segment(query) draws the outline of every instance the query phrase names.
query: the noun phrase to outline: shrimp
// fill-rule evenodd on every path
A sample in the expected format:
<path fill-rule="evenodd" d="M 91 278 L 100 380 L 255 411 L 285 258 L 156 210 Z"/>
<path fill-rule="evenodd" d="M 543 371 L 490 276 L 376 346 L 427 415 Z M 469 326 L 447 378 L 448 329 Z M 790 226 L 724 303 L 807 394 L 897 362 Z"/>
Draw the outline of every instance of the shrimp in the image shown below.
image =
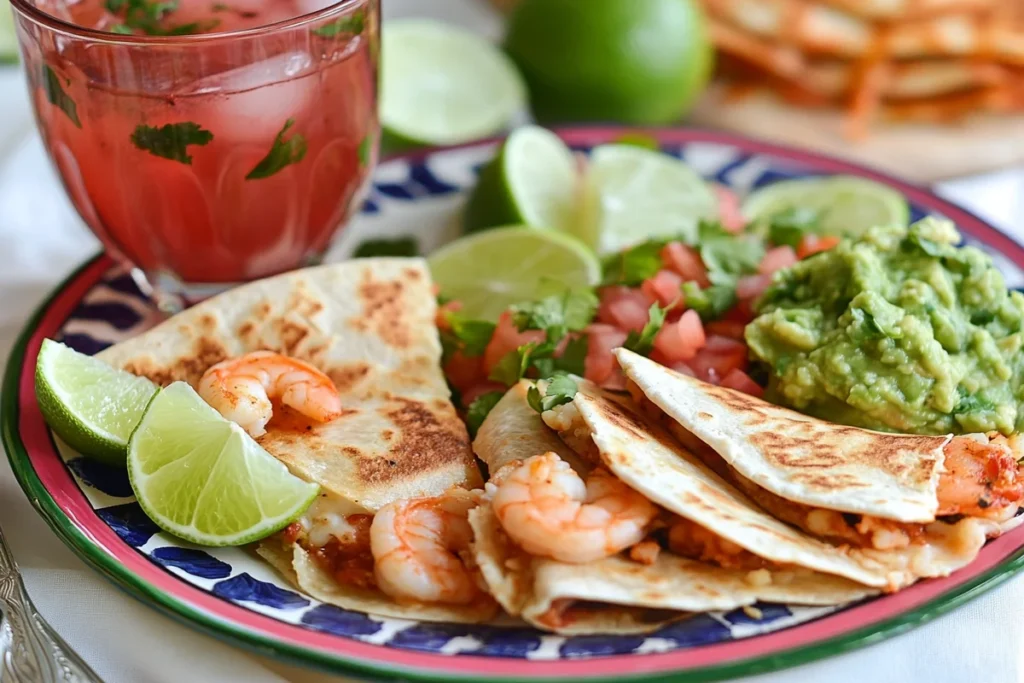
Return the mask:
<path fill-rule="evenodd" d="M 480 598 L 483 593 L 473 573 L 457 554 L 467 550 L 473 538 L 467 515 L 480 501 L 480 492 L 453 489 L 442 496 L 398 501 L 385 506 L 376 513 L 370 527 L 370 544 L 377 586 L 385 593 L 396 599 L 432 603 L 469 604 Z"/>
<path fill-rule="evenodd" d="M 969 435 L 953 438 L 945 449 L 944 473 L 940 476 L 937 493 L 939 502 L 938 516 L 963 514 L 998 520 L 1008 519 L 1015 514 L 1020 502 L 1024 497 L 1024 483 L 1018 475 L 1018 466 L 1014 453 L 1007 444 L 1012 443 L 1003 438 L 994 438 L 991 442 L 978 440 Z"/>
<path fill-rule="evenodd" d="M 525 460 L 509 463 L 488 486 L 494 512 L 506 533 L 528 553 L 570 563 L 587 563 L 611 556 L 643 540 L 648 526 L 659 512 L 656 506 L 603 469 L 593 469 L 585 483 L 568 464 L 551 451 Z"/>
<path fill-rule="evenodd" d="M 265 428 L 273 413 L 272 400 L 279 399 L 282 404 L 317 422 L 328 422 L 340 416 L 342 409 L 340 396 L 330 377 L 308 364 L 293 358 L 267 351 L 257 351 L 216 364 L 206 371 L 199 382 L 198 394 L 226 418 L 236 423 L 255 438 L 267 433 Z"/>
<path fill-rule="evenodd" d="M 758 569 L 771 565 L 770 563 L 739 546 L 690 520 L 682 517 L 676 517 L 669 527 L 668 547 L 673 553 L 690 558 L 713 563 L 725 568 Z"/>

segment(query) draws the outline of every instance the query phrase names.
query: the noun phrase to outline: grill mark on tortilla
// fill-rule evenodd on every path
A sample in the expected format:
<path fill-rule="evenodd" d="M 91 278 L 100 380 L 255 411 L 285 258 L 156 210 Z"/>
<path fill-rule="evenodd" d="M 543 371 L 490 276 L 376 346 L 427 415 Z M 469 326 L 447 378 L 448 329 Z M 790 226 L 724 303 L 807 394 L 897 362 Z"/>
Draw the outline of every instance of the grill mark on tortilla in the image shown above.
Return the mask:
<path fill-rule="evenodd" d="M 123 369 L 130 373 L 145 377 L 160 386 L 166 386 L 175 381 L 184 381 L 195 387 L 205 371 L 214 365 L 230 357 L 228 349 L 217 340 L 206 337 L 201 337 L 194 342 L 192 353 L 184 356 L 171 366 L 159 366 L 146 357 L 134 359 L 124 364 Z"/>
<path fill-rule="evenodd" d="M 280 338 L 280 348 L 279 352 L 289 356 L 296 356 L 297 349 L 303 340 L 310 335 L 309 327 L 298 322 L 284 318 L 276 318 L 271 325 L 274 330 Z"/>
<path fill-rule="evenodd" d="M 397 427 L 401 438 L 389 448 L 388 458 L 361 456 L 356 461 L 359 477 L 363 482 L 382 483 L 392 480 L 408 481 L 424 472 L 443 469 L 446 465 L 464 462 L 464 455 L 470 448 L 468 436 L 463 425 L 454 414 L 439 418 L 423 402 L 405 398 L 394 398 L 390 407 L 380 410 Z"/>
<path fill-rule="evenodd" d="M 362 316 L 353 319 L 349 322 L 354 328 L 362 332 L 373 330 L 385 344 L 401 349 L 409 348 L 411 341 L 411 335 L 403 316 L 408 315 L 403 306 L 404 284 L 400 280 L 382 281 L 375 281 L 371 272 L 366 271 L 358 289 L 358 295 L 363 307 Z"/>
<path fill-rule="evenodd" d="M 369 375 L 371 368 L 367 363 L 353 363 L 329 369 L 326 373 L 341 394 L 350 392 Z"/>

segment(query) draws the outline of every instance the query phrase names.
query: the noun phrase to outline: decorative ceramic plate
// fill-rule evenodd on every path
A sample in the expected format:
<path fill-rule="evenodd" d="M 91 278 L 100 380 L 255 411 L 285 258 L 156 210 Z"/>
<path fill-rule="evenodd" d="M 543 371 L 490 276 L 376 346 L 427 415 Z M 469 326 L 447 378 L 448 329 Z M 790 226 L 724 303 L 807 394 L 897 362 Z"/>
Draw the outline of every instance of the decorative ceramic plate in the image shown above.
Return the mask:
<path fill-rule="evenodd" d="M 758 604 L 758 619 L 740 610 L 694 616 L 646 636 L 561 637 L 521 628 L 432 624 L 375 617 L 328 606 L 300 594 L 245 548 L 200 549 L 160 532 L 134 501 L 126 474 L 83 458 L 55 440 L 43 422 L 34 394 L 33 371 L 42 338 L 53 337 L 87 354 L 144 331 L 161 318 L 125 270 L 99 255 L 74 272 L 35 314 L 11 355 L 2 390 L 3 441 L 23 489 L 53 529 L 75 552 L 122 587 L 163 612 L 235 643 L 341 673 L 410 680 L 708 680 L 775 669 L 816 659 L 880 640 L 940 615 L 1001 582 L 1024 566 L 1024 526 L 988 544 L 974 563 L 946 579 L 925 581 L 899 593 L 837 608 L 811 608 L 772 604 Z M 916 218 L 928 213 L 944 215 L 958 223 L 967 240 L 992 254 L 1012 288 L 1024 285 L 1024 248 L 977 217 L 919 188 L 843 162 L 722 134 L 666 129 L 656 134 L 666 151 L 681 157 L 704 175 L 744 193 L 775 180 L 819 174 L 854 173 L 887 183 L 907 196 Z M 426 152 L 382 163 L 363 210 L 330 255 L 342 259 L 365 237 L 414 235 L 426 252 L 457 235 L 460 208 L 479 167 L 492 154 L 494 143 Z M 577 129 L 563 132 L 570 145 L 582 149 L 616 138 L 622 131 L 611 129 Z"/>

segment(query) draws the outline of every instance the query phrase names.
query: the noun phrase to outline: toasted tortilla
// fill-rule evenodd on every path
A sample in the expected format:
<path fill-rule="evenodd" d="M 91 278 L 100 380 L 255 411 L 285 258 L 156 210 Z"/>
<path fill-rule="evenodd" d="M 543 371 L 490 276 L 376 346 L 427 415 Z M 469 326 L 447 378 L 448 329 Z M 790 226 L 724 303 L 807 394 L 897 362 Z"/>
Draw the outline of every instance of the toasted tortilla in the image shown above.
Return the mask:
<path fill-rule="evenodd" d="M 937 488 L 944 458 L 943 450 L 952 436 L 897 435 L 838 425 L 797 413 L 740 392 L 708 384 L 676 372 L 623 348 L 614 351 L 626 376 L 638 386 L 645 396 L 669 417 L 717 453 L 740 474 L 773 494 L 802 504 L 905 522 L 932 522 L 938 509 Z"/>
<path fill-rule="evenodd" d="M 676 441 L 666 431 L 617 400 L 610 400 L 591 384 L 583 382 L 570 407 L 588 425 L 602 462 L 620 479 L 656 503 L 776 565 L 793 565 L 843 577 L 872 587 L 896 590 L 922 578 L 945 576 L 972 561 L 985 543 L 987 533 L 999 533 L 994 524 L 969 518 L 952 525 L 936 522 L 926 526 L 920 543 L 898 550 L 861 549 L 832 545 L 777 520 L 765 512 Z M 549 417 L 547 412 L 544 419 L 565 423 L 567 418 Z"/>
<path fill-rule="evenodd" d="M 194 306 L 141 335 L 103 351 L 98 357 L 114 366 L 145 377 L 163 386 L 180 379 L 196 387 L 203 373 L 215 363 L 256 350 L 272 350 L 310 363 L 330 376 L 341 393 L 344 416 L 327 424 L 311 423 L 284 408 L 277 410 L 259 443 L 299 477 L 319 484 L 337 508 L 370 513 L 395 500 L 440 494 L 452 486 L 479 487 L 481 481 L 464 425 L 455 412 L 440 365 L 441 348 L 435 324 L 436 303 L 427 266 L 422 259 L 381 258 L 357 260 L 302 270 L 244 285 Z"/>
<path fill-rule="evenodd" d="M 839 577 L 798 569 L 768 572 L 725 569 L 662 552 L 653 565 L 644 565 L 618 555 L 588 564 L 573 564 L 527 555 L 506 536 L 487 501 L 469 514 L 474 533 L 473 555 L 492 594 L 510 615 L 518 616 L 538 628 L 564 634 L 648 632 L 693 612 L 735 609 L 761 600 L 813 605 L 832 605 L 859 599 L 878 591 Z M 583 474 L 591 467 L 563 444 L 527 403 L 526 395 L 531 383 L 524 380 L 508 391 L 482 424 L 473 447 L 494 472 L 504 464 L 547 452 L 557 453 Z"/>

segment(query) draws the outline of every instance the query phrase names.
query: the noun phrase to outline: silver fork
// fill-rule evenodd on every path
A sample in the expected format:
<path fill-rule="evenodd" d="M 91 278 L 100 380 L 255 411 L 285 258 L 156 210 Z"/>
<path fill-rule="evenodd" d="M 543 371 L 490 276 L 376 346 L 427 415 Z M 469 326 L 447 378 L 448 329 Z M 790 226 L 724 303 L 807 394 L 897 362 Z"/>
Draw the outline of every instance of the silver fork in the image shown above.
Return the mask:
<path fill-rule="evenodd" d="M 0 530 L 0 634 L 0 683 L 49 683 L 53 682 L 82 683 L 103 683 L 101 679 L 52 628 L 39 614 L 27 594 L 16 563 Z"/>

